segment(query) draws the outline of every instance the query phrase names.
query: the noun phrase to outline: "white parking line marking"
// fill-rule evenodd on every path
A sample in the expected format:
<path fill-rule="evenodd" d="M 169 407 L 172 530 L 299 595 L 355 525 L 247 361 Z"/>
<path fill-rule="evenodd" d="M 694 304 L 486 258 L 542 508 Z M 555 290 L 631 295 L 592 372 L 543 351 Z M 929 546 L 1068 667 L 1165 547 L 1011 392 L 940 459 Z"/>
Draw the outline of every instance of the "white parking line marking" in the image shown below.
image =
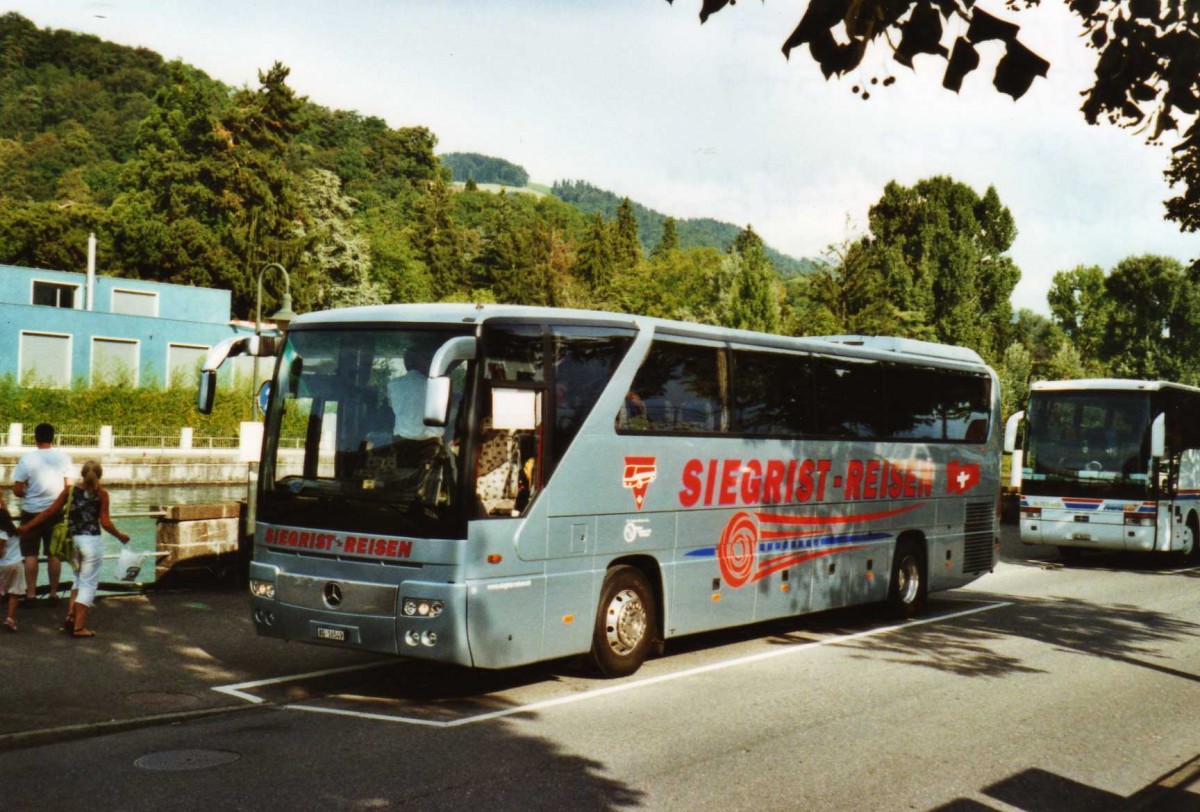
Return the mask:
<path fill-rule="evenodd" d="M 537 711 L 703 674 L 801 652 L 829 645 L 851 641 L 894 631 L 958 618 L 1013 605 L 1013 602 L 993 602 L 965 610 L 786 647 L 643 679 L 603 687 L 579 693 L 448 721 L 440 721 L 410 717 L 296 704 L 284 705 L 287 709 L 438 728 L 452 728 L 522 713 Z M 237 684 L 212 689 L 256 703 L 265 701 L 240 690 L 308 678 L 381 666 L 395 661 L 383 662 Z"/>
<path fill-rule="evenodd" d="M 224 686 L 217 686 L 211 690 L 239 698 L 257 704 L 265 702 L 262 698 L 246 693 L 241 689 L 255 688 L 269 685 L 356 671 L 394 664 L 396 660 L 385 660 L 377 662 L 342 667 L 307 673 L 253 681 Z"/>

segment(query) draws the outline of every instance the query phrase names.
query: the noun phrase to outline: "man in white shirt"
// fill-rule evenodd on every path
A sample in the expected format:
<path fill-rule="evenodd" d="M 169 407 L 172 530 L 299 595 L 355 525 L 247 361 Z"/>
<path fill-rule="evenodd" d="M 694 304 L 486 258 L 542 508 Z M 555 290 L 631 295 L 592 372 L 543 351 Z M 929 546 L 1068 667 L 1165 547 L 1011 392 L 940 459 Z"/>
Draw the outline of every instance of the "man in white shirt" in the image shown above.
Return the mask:
<path fill-rule="evenodd" d="M 19 525 L 23 525 L 51 506 L 62 491 L 70 485 L 72 462 L 67 453 L 52 447 L 55 434 L 54 426 L 43 422 L 35 428 L 36 449 L 22 456 L 14 470 L 12 492 L 22 499 Z M 48 554 L 53 527 L 65 518 L 60 515 L 48 521 L 20 539 L 21 552 L 24 557 L 26 584 L 26 601 L 35 599 L 38 568 L 39 545 L 48 560 L 49 599 L 56 602 L 61 572 L 61 560 Z"/>
<path fill-rule="evenodd" d="M 405 374 L 390 381 L 388 385 L 389 400 L 394 416 L 393 433 L 395 437 L 413 440 L 427 440 L 442 436 L 442 428 L 435 426 L 427 426 L 424 422 L 425 401 L 429 370 L 433 355 L 427 350 L 413 347 L 404 354 Z"/>

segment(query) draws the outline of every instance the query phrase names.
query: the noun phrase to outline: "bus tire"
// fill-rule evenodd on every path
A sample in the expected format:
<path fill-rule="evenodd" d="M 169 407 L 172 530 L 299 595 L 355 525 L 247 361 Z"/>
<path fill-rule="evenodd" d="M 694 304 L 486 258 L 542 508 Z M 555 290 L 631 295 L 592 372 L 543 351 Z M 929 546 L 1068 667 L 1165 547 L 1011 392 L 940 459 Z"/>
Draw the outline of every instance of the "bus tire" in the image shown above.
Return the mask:
<path fill-rule="evenodd" d="M 928 588 L 928 568 L 924 545 L 918 541 L 910 538 L 901 540 L 897 543 L 892 563 L 887 603 L 890 614 L 901 619 L 909 619 L 924 612 L 927 604 Z"/>
<path fill-rule="evenodd" d="M 657 624 L 657 609 L 653 590 L 642 571 L 630 566 L 617 566 L 607 571 L 604 579 L 595 624 L 590 659 L 595 670 L 605 677 L 613 678 L 627 676 L 637 671 L 646 659 L 654 641 Z"/>
<path fill-rule="evenodd" d="M 1186 525 L 1191 535 L 1192 546 L 1190 551 L 1185 554 L 1185 562 L 1190 565 L 1200 565 L 1200 521 L 1194 512 L 1189 514 Z"/>

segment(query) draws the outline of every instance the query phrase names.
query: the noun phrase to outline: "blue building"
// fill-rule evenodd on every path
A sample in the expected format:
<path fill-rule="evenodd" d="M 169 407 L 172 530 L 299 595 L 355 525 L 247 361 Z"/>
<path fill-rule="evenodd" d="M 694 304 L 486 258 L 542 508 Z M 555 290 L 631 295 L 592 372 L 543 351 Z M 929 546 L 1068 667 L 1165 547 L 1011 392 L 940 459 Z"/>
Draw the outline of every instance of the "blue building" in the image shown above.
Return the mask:
<path fill-rule="evenodd" d="M 99 276 L 85 274 L 0 265 L 0 376 L 12 375 L 24 386 L 67 388 L 77 379 L 89 384 L 105 382 L 147 387 L 193 384 L 200 363 L 209 347 L 238 332 L 253 331 L 253 326 L 230 321 L 231 295 L 229 291 Z"/>

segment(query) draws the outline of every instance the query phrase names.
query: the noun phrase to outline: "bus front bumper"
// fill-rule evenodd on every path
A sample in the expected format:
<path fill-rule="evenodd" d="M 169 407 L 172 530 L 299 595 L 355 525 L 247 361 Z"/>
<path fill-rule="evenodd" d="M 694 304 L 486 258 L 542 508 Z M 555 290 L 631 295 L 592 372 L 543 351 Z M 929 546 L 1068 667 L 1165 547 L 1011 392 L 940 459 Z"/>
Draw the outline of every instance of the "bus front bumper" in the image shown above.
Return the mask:
<path fill-rule="evenodd" d="M 1039 518 L 1020 518 L 1021 542 L 1031 545 L 1048 545 L 1086 549 L 1134 551 L 1151 551 L 1155 549 L 1156 530 L 1153 524 L 1136 525 L 1124 523 L 1118 514 L 1117 521 L 1098 521 L 1080 522 L 1075 519 L 1075 514 L 1068 512 L 1063 516 L 1057 517 L 1045 510 Z"/>
<path fill-rule="evenodd" d="M 288 574 L 275 567 L 254 563 L 251 572 L 251 611 L 257 634 L 284 639 L 365 650 L 470 666 L 471 658 L 466 629 L 466 588 L 460 585 L 409 580 L 393 585 Z"/>

